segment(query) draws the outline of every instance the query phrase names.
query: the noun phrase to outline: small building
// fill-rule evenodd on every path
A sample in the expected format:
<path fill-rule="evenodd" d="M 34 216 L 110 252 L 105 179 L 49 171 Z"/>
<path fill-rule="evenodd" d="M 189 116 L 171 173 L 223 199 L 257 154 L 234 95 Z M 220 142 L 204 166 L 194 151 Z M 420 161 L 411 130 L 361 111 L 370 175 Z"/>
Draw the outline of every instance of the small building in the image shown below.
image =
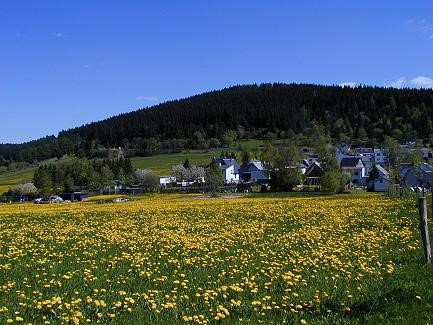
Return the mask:
<path fill-rule="evenodd" d="M 176 183 L 176 177 L 172 176 L 161 176 L 159 179 L 159 183 L 161 187 L 166 187 L 170 186 L 170 184 Z"/>
<path fill-rule="evenodd" d="M 369 178 L 367 182 L 367 189 L 368 191 L 379 192 L 384 192 L 388 191 L 390 179 L 390 175 L 389 174 L 383 167 L 379 165 L 375 165 L 370 172 L 370 176 L 373 176 L 373 178 Z"/>
<path fill-rule="evenodd" d="M 88 198 L 88 193 L 86 192 L 65 192 L 58 195 L 64 200 L 67 201 L 75 202 L 78 201 L 86 201 Z"/>
<path fill-rule="evenodd" d="M 355 157 L 351 158 L 343 158 L 341 161 L 340 166 L 342 171 L 350 174 L 352 183 L 354 184 L 361 185 L 365 185 L 366 179 L 367 178 L 366 171 L 366 167 L 363 161 L 360 157 Z"/>
<path fill-rule="evenodd" d="M 233 183 L 238 183 L 240 179 L 239 175 L 239 171 L 240 167 L 236 160 L 236 159 L 229 157 L 231 158 L 213 158 L 213 160 L 217 163 L 221 170 L 223 175 L 224 181 L 224 183 L 228 184 Z"/>
<path fill-rule="evenodd" d="M 133 185 L 131 186 L 127 186 L 122 188 L 121 191 L 122 194 L 128 194 L 132 195 L 141 194 L 145 192 L 143 188 L 137 185 Z"/>
<path fill-rule="evenodd" d="M 325 173 L 324 169 L 321 166 L 317 161 L 314 161 L 307 169 L 305 173 L 304 172 L 305 184 L 308 185 L 319 185 L 322 177 Z"/>
<path fill-rule="evenodd" d="M 123 187 L 123 185 L 121 181 L 119 180 L 113 180 L 111 181 L 112 185 L 112 186 L 114 190 L 114 194 L 120 193 Z"/>
<path fill-rule="evenodd" d="M 257 160 L 254 160 L 250 162 L 250 163 L 243 167 L 239 169 L 239 173 L 241 181 L 246 182 L 251 182 L 259 184 L 266 184 L 268 183 L 270 179 L 270 175 L 268 171 L 266 170 L 261 162 Z"/>

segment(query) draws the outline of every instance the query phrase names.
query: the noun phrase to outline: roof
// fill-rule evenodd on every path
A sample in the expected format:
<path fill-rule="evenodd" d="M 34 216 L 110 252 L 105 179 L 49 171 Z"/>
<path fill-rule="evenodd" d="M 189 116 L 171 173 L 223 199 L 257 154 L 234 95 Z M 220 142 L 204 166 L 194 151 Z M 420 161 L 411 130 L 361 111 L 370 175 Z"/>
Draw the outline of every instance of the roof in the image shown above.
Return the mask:
<path fill-rule="evenodd" d="M 372 161 L 371 157 L 367 156 L 362 156 L 360 157 L 359 157 L 362 161 L 364 164 L 364 165 L 369 164 L 371 164 L 371 159 Z"/>
<path fill-rule="evenodd" d="M 321 176 L 326 173 L 319 163 L 315 161 L 308 167 L 304 175 L 308 178 L 312 177 L 314 178 L 321 177 Z"/>
<path fill-rule="evenodd" d="M 214 158 L 214 161 L 219 165 L 221 169 L 226 169 L 232 166 L 234 166 L 234 173 L 238 173 L 240 168 L 239 164 L 237 163 L 236 159 L 232 158 L 225 158 L 217 157 L 219 158 Z"/>
<path fill-rule="evenodd" d="M 341 160 L 341 164 L 340 164 L 342 168 L 356 168 L 360 160 L 364 166 L 364 163 L 361 158 L 357 157 L 359 158 L 344 158 Z"/>
<path fill-rule="evenodd" d="M 381 166 L 379 165 L 374 165 L 376 166 L 372 168 L 376 168 L 379 173 L 381 177 L 382 178 L 388 180 L 390 180 L 390 176 L 388 172 Z"/>
<path fill-rule="evenodd" d="M 379 172 L 385 175 L 389 176 L 389 174 L 382 166 L 378 165 L 374 166 L 377 168 Z"/>
<path fill-rule="evenodd" d="M 309 167 L 310 165 L 311 164 L 307 161 L 309 160 L 303 159 L 302 158 L 301 165 L 301 166 L 305 167 Z"/>
<path fill-rule="evenodd" d="M 261 161 L 255 160 L 257 161 L 253 161 L 251 162 L 257 169 L 261 170 L 265 170 L 264 169 L 263 165 Z"/>
<path fill-rule="evenodd" d="M 368 154 L 372 154 L 374 152 L 373 149 L 374 148 L 355 148 L 355 152 L 360 153 Z"/>
<path fill-rule="evenodd" d="M 261 161 L 255 160 L 254 160 L 250 162 L 250 163 L 243 167 L 239 169 L 239 173 L 241 173 L 248 172 L 253 170 L 260 171 L 264 171 L 265 169 L 262 164 Z"/>
<path fill-rule="evenodd" d="M 433 167 L 425 163 L 421 163 L 419 166 L 420 170 L 426 173 L 433 172 Z"/>

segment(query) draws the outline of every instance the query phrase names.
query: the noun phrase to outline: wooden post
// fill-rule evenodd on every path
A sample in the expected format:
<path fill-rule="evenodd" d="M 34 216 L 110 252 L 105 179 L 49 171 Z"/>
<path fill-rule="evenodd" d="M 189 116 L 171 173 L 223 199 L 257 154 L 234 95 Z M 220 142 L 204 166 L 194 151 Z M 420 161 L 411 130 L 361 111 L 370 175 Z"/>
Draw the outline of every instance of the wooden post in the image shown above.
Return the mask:
<path fill-rule="evenodd" d="M 420 223 L 419 228 L 420 228 L 423 246 L 424 254 L 425 256 L 426 264 L 430 264 L 431 262 L 431 251 L 427 219 L 427 202 L 426 197 L 420 197 L 419 200 L 419 211 Z"/>

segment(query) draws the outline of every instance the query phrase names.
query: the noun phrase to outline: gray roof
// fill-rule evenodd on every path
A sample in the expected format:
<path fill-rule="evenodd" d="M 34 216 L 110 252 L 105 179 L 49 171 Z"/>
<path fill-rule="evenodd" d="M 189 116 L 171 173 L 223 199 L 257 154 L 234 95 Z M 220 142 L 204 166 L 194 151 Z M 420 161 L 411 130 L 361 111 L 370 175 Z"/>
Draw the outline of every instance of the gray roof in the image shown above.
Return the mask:
<path fill-rule="evenodd" d="M 433 172 L 433 167 L 425 163 L 421 163 L 419 166 L 419 167 L 422 171 L 426 173 Z"/>
<path fill-rule="evenodd" d="M 359 157 L 362 161 L 364 164 L 371 164 L 372 159 L 370 158 L 372 157 L 366 156 L 362 156 L 360 157 Z"/>
<path fill-rule="evenodd" d="M 254 160 L 242 168 L 240 168 L 239 172 L 242 173 L 254 170 L 264 171 L 265 169 L 261 161 L 255 160 Z"/>
<path fill-rule="evenodd" d="M 379 172 L 382 176 L 383 178 L 388 180 L 390 179 L 390 175 L 389 174 L 383 167 L 379 165 L 375 165 L 375 167 Z"/>
<path fill-rule="evenodd" d="M 221 169 L 226 169 L 232 166 L 234 166 L 234 172 L 235 174 L 239 172 L 240 167 L 236 160 L 237 159 L 229 158 L 222 158 L 218 157 L 220 158 L 214 158 L 214 159 Z"/>
<path fill-rule="evenodd" d="M 364 165 L 361 158 L 343 158 L 341 161 L 341 167 L 344 168 L 344 167 L 348 168 L 352 167 L 352 168 L 356 167 L 356 166 L 360 160 Z"/>

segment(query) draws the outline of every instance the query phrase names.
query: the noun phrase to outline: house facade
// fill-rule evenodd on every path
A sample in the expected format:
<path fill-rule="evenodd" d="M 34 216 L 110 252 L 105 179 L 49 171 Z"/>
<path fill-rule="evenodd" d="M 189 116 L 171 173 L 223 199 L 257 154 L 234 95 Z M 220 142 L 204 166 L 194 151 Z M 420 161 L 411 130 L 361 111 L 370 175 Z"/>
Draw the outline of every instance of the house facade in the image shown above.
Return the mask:
<path fill-rule="evenodd" d="M 373 178 L 369 178 L 367 182 L 367 190 L 377 192 L 384 192 L 388 191 L 390 179 L 390 175 L 389 174 L 383 167 L 379 165 L 376 165 L 372 167 L 372 172 L 371 170 L 370 175 L 375 175 L 375 177 Z"/>
<path fill-rule="evenodd" d="M 173 183 L 176 183 L 176 177 L 172 176 L 161 176 L 159 182 L 161 187 L 166 187 Z"/>
<path fill-rule="evenodd" d="M 366 166 L 360 157 L 353 157 L 351 158 L 343 158 L 341 161 L 340 166 L 342 171 L 348 173 L 351 177 L 351 181 L 355 184 L 361 185 L 365 185 L 366 184 L 367 172 Z"/>
<path fill-rule="evenodd" d="M 214 160 L 218 165 L 221 169 L 224 180 L 224 183 L 228 184 L 233 183 L 238 183 L 240 179 L 239 172 L 240 167 L 236 160 L 237 159 L 229 158 L 214 158 Z"/>
<path fill-rule="evenodd" d="M 309 166 L 304 174 L 305 184 L 308 185 L 319 185 L 322 177 L 325 173 L 324 169 L 321 167 L 320 163 L 316 162 L 314 162 Z"/>
<path fill-rule="evenodd" d="M 387 161 L 386 156 L 383 149 L 374 149 L 374 163 L 377 165 L 384 165 Z"/>
<path fill-rule="evenodd" d="M 246 182 L 251 182 L 261 184 L 266 184 L 269 182 L 270 176 L 268 171 L 266 170 L 261 162 L 257 160 L 254 160 L 245 166 L 239 169 L 239 173 L 241 181 Z"/>

